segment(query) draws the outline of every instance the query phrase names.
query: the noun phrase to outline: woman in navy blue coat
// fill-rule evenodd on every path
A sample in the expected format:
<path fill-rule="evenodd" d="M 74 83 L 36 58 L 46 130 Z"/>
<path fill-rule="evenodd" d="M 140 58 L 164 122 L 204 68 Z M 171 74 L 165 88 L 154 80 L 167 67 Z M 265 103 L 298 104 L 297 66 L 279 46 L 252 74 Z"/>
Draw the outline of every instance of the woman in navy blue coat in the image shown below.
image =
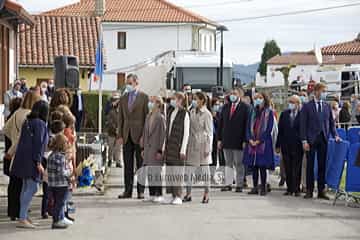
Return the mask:
<path fill-rule="evenodd" d="M 244 164 L 252 168 L 253 172 L 253 181 L 254 187 L 249 194 L 258 194 L 258 184 L 259 172 L 261 177 L 261 188 L 260 195 L 266 195 L 266 180 L 267 178 L 266 173 L 267 169 L 274 169 L 274 153 L 272 135 L 271 135 L 274 123 L 274 115 L 269 105 L 269 97 L 264 93 L 257 93 L 254 98 L 254 108 L 250 116 L 247 133 L 247 144 L 244 157 Z"/>
<path fill-rule="evenodd" d="M 18 227 L 25 228 L 34 228 L 34 226 L 28 218 L 28 210 L 33 196 L 37 192 L 41 177 L 44 171 L 41 161 L 44 156 L 44 152 L 48 143 L 48 137 L 47 120 L 49 108 L 47 103 L 44 101 L 37 101 L 34 105 L 30 114 L 29 114 L 22 127 L 21 133 L 11 171 L 12 175 L 22 179 L 23 183 L 20 199 L 20 215 Z"/>

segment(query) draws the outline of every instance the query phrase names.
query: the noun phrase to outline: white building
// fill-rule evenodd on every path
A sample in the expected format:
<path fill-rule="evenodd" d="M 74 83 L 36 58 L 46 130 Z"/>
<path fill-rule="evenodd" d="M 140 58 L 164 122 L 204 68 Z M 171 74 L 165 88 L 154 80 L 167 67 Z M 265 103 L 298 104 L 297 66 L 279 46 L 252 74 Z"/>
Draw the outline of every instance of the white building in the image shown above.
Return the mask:
<path fill-rule="evenodd" d="M 95 14 L 102 19 L 102 30 L 106 55 L 106 69 L 104 77 L 103 88 L 107 90 L 113 90 L 121 88 L 124 84 L 127 73 L 136 71 L 140 68 L 150 64 L 150 62 L 165 53 L 172 51 L 196 51 L 216 54 L 216 30 L 217 24 L 205 18 L 163 0 L 81 0 L 80 2 L 47 12 L 46 15 L 74 15 L 87 16 Z M 158 79 L 164 83 L 166 79 Z"/>

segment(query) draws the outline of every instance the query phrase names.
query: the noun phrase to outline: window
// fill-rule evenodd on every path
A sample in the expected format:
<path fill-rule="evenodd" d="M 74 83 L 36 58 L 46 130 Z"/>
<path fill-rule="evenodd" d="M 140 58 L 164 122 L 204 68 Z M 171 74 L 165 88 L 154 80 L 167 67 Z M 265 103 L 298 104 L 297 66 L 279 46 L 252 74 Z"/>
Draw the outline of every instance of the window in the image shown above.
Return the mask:
<path fill-rule="evenodd" d="M 126 32 L 118 32 L 117 40 L 118 48 L 119 49 L 126 49 Z"/>
<path fill-rule="evenodd" d="M 117 88 L 118 90 L 122 89 L 125 85 L 125 73 L 117 73 Z"/>

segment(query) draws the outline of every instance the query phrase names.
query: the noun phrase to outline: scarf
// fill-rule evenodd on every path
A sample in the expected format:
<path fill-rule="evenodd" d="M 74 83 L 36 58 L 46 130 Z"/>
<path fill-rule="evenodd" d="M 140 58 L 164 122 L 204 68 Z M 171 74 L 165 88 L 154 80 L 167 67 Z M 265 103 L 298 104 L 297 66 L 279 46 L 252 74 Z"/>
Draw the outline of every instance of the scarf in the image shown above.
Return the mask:
<path fill-rule="evenodd" d="M 259 110 L 259 111 L 255 109 L 252 113 L 251 116 L 250 123 L 250 127 L 251 139 L 254 140 L 260 140 L 262 135 L 264 134 L 267 128 L 270 114 L 270 109 L 266 108 L 268 109 Z M 259 154 L 263 154 L 265 150 L 265 143 L 260 143 L 260 144 L 254 147 L 249 145 L 250 147 L 250 154 L 252 155 Z"/>

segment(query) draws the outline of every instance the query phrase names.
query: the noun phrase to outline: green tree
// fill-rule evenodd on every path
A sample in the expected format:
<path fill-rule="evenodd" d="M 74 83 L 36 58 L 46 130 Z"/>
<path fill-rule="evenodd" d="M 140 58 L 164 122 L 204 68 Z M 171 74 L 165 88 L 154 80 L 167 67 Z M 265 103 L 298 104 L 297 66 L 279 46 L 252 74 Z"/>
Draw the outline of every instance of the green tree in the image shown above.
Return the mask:
<path fill-rule="evenodd" d="M 266 76 L 267 64 L 266 62 L 271 58 L 277 55 L 281 55 L 281 51 L 277 44 L 275 40 L 270 40 L 265 43 L 261 57 L 261 62 L 259 66 L 258 71 L 262 76 Z"/>

